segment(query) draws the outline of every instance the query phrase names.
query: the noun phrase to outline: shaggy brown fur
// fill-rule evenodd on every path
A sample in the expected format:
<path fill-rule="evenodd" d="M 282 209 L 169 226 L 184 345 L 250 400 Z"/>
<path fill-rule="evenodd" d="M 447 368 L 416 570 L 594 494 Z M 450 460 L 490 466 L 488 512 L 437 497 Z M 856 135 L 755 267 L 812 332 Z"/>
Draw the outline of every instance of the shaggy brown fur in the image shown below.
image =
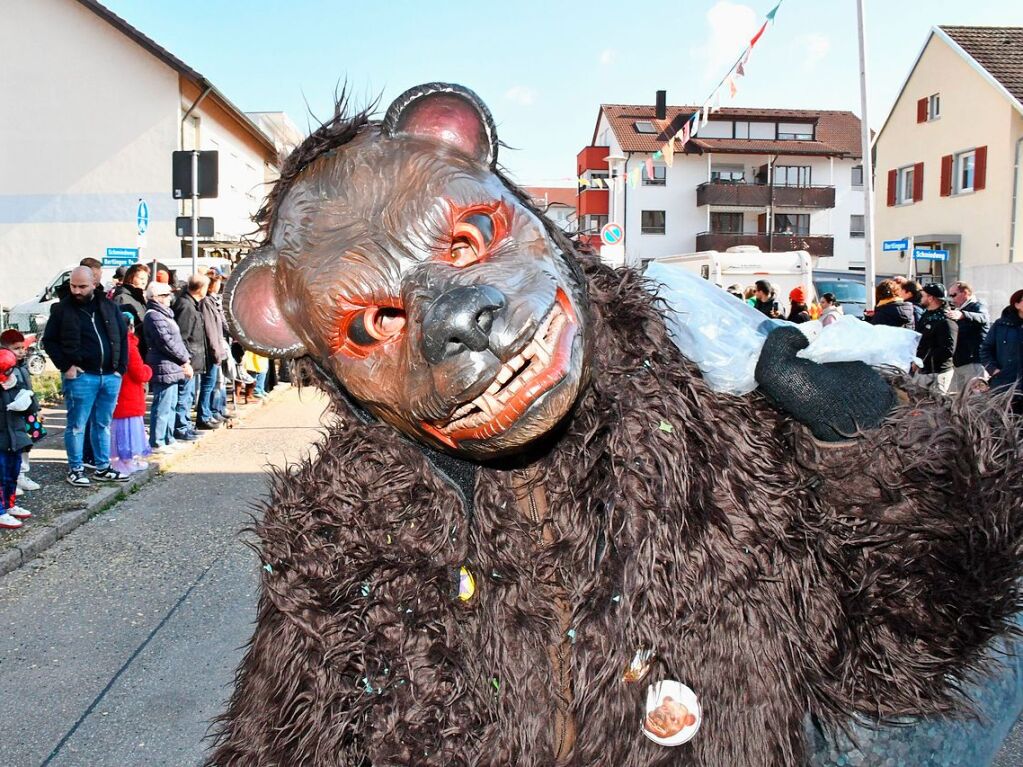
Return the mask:
<path fill-rule="evenodd" d="M 548 497 L 550 543 L 517 509 L 513 491 L 522 473 L 509 467 L 487 467 L 479 476 L 471 526 L 454 489 L 438 475 L 419 450 L 387 426 L 358 423 L 338 401 L 338 417 L 316 459 L 277 474 L 259 529 L 266 564 L 257 625 L 210 764 L 226 767 L 407 765 L 525 767 L 555 764 L 552 718 L 559 701 L 547 648 L 561 645 L 569 668 L 577 742 L 565 765 L 796 765 L 804 753 L 802 719 L 808 710 L 837 725 L 854 710 L 871 714 L 922 714 L 947 710 L 957 702 L 953 684 L 973 671 L 982 647 L 1020 606 L 1023 456 L 1003 402 L 932 399 L 918 391 L 877 430 L 855 443 L 824 446 L 757 396 L 738 398 L 714 393 L 668 340 L 659 307 L 637 275 L 584 261 L 596 326 L 592 382 L 560 437 L 530 458 Z M 656 746 L 641 735 L 646 686 L 621 681 L 626 662 L 641 648 L 655 648 L 659 661 L 649 679 L 680 679 L 699 694 L 705 719 L 695 739 L 678 749 Z M 466 604 L 453 597 L 452 575 L 463 563 L 476 575 L 479 592 Z M 563 634 L 557 599 L 570 604 L 573 639 Z"/>

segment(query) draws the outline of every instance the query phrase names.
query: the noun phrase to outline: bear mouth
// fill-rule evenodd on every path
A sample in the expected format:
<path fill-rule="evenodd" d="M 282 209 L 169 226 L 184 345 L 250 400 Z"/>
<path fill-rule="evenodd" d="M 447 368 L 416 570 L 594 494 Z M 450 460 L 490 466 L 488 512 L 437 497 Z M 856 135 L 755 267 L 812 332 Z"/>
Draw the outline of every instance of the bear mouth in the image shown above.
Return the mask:
<path fill-rule="evenodd" d="M 577 320 L 567 295 L 559 288 L 552 306 L 529 341 L 501 367 L 485 392 L 457 409 L 445 421 L 423 422 L 424 430 L 453 449 L 464 440 L 486 440 L 506 431 L 521 418 L 528 409 L 564 379 L 568 373 L 573 343 L 577 330 Z"/>

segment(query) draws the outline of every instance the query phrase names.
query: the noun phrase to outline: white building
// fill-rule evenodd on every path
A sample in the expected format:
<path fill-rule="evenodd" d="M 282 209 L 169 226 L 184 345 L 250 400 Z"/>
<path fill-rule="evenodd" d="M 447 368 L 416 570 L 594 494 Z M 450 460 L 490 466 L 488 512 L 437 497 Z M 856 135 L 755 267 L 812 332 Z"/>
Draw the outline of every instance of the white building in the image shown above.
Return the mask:
<path fill-rule="evenodd" d="M 136 212 L 140 198 L 147 202 L 151 218 L 141 258 L 176 258 L 189 251 L 189 244 L 175 237 L 175 217 L 190 214 L 189 204 L 171 198 L 171 154 L 175 149 L 219 149 L 219 197 L 200 201 L 199 214 L 215 218 L 215 238 L 201 243 L 204 253 L 238 256 L 246 249 L 244 238 L 254 230 L 251 220 L 277 170 L 277 150 L 272 140 L 200 74 L 94 0 L 23 0 L 5 4 L 0 32 L 0 101 L 8 107 L 0 126 L 0 304 L 11 305 L 34 295 L 55 272 L 88 256 L 103 260 L 108 248 L 137 248 Z"/>
<path fill-rule="evenodd" d="M 573 187 L 525 187 L 525 190 L 539 209 L 562 230 L 574 232 L 578 228 L 576 214 L 577 190 Z"/>
<path fill-rule="evenodd" d="M 808 250 L 819 267 L 831 269 L 860 269 L 864 268 L 862 170 L 859 119 L 850 112 L 764 109 L 720 109 L 685 147 L 675 140 L 672 166 L 653 156 L 695 111 L 696 107 L 667 106 L 665 119 L 656 119 L 654 105 L 601 105 L 591 144 L 577 156 L 577 174 L 588 181 L 613 175 L 630 178 L 638 167 L 641 171 L 639 183 L 616 183 L 614 194 L 593 184 L 580 186 L 578 212 L 581 230 L 595 235 L 612 213 L 624 227 L 625 263 L 634 264 L 669 255 L 706 250 L 723 250 L 736 245 L 755 245 L 765 252 Z"/>

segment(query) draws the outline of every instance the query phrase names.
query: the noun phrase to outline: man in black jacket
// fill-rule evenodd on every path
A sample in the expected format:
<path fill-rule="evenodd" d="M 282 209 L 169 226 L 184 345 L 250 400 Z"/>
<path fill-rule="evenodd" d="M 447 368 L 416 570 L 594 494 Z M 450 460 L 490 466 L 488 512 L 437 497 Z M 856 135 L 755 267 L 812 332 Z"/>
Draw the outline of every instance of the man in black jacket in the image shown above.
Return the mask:
<path fill-rule="evenodd" d="M 921 299 L 924 312 L 917 324 L 917 330 L 921 335 L 916 356 L 922 361 L 920 366 L 913 365 L 914 380 L 921 385 L 941 394 L 948 394 L 954 372 L 954 357 L 958 332 L 958 326 L 948 315 L 946 307 L 946 290 L 940 282 L 923 286 Z"/>
<path fill-rule="evenodd" d="M 961 391 L 973 380 L 978 378 L 985 382 L 987 373 L 980 359 L 980 349 L 990 327 L 990 317 L 987 305 L 983 300 L 975 296 L 970 285 L 958 280 L 950 289 L 948 295 L 954 307 L 948 311 L 949 318 L 957 323 L 958 331 L 954 359 L 954 373 L 950 393 Z"/>
<path fill-rule="evenodd" d="M 173 305 L 173 312 L 186 348 L 191 356 L 190 363 L 197 375 L 207 371 L 208 345 L 207 336 L 200 303 L 208 292 L 209 279 L 205 275 L 196 273 L 189 277 L 186 287 L 179 295 Z M 179 382 L 174 432 L 175 439 L 189 441 L 197 439 L 198 435 L 191 417 L 191 410 L 196 398 L 196 375 Z"/>
<path fill-rule="evenodd" d="M 43 337 L 43 347 L 62 375 L 62 386 L 67 405 L 67 424 L 64 437 L 68 463 L 67 481 L 74 486 L 88 486 L 92 483 L 84 471 L 83 454 L 86 424 L 90 425 L 90 436 L 96 467 L 91 478 L 101 481 L 126 481 L 128 477 L 110 468 L 110 426 L 127 361 L 127 329 L 119 310 L 98 288 L 91 268 L 80 266 L 71 271 L 68 295 L 52 306 Z"/>

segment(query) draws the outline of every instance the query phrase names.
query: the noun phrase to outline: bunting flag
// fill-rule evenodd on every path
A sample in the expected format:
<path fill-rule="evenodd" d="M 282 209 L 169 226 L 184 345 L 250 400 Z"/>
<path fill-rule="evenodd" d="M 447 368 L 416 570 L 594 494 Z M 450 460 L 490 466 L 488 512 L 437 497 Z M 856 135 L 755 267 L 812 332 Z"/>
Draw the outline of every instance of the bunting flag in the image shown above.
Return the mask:
<path fill-rule="evenodd" d="M 758 31 L 753 37 L 750 41 L 750 48 L 756 45 L 760 38 L 763 34 L 769 22 L 765 21 Z"/>
<path fill-rule="evenodd" d="M 730 93 L 730 98 L 734 99 L 737 93 L 737 87 L 734 79 L 730 76 L 726 78 Z"/>
<path fill-rule="evenodd" d="M 654 162 L 652 157 L 646 159 L 645 162 L 646 170 L 648 179 L 654 179 Z"/>
<path fill-rule="evenodd" d="M 669 167 L 673 167 L 674 151 L 674 138 L 671 138 L 661 151 L 665 164 Z"/>
<path fill-rule="evenodd" d="M 641 180 L 642 170 L 639 166 L 629 171 L 629 182 L 633 189 L 637 188 Z M 652 161 L 648 160 L 652 167 Z M 652 172 L 649 177 L 653 178 Z"/>
<path fill-rule="evenodd" d="M 591 185 L 588 179 L 580 175 L 577 180 L 579 186 L 588 188 Z"/>
<path fill-rule="evenodd" d="M 677 135 L 683 147 L 687 144 L 690 138 L 691 132 L 691 123 L 687 120 Z"/>

